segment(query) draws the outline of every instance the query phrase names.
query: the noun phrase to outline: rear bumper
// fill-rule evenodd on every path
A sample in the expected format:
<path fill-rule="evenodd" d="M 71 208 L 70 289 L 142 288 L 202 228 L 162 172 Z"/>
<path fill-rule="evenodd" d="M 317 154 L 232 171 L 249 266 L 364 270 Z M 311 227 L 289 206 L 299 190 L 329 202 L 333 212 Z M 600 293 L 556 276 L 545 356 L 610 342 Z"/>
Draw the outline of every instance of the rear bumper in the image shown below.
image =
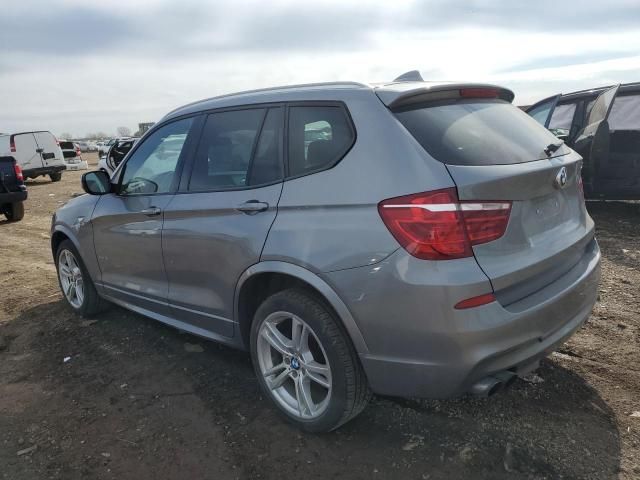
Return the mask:
<path fill-rule="evenodd" d="M 76 163 L 66 163 L 66 167 L 65 165 L 66 170 L 86 170 L 88 169 L 88 165 L 87 161 L 83 160 L 80 161 Z"/>
<path fill-rule="evenodd" d="M 27 200 L 27 192 L 25 189 L 24 191 L 8 192 L 0 192 L 0 205 L 9 204 Z"/>
<path fill-rule="evenodd" d="M 589 316 L 597 297 L 600 274 L 600 252 L 595 238 L 588 245 L 582 258 L 572 269 L 552 283 L 520 301 L 505 308 L 497 302 L 466 310 L 456 310 L 451 307 L 460 299 L 474 296 L 478 290 L 490 291 L 471 270 L 461 279 L 453 261 L 427 264 L 400 251 L 378 266 L 374 273 L 370 267 L 359 273 L 354 269 L 328 274 L 337 292 L 348 292 L 346 300 L 364 337 L 370 352 L 359 355 L 371 387 L 378 394 L 409 397 L 446 398 L 467 392 L 478 381 L 489 375 L 506 370 L 517 372 L 549 354 L 575 332 Z"/>
<path fill-rule="evenodd" d="M 38 176 L 47 175 L 63 171 L 66 169 L 66 165 L 64 163 L 60 165 L 42 167 L 31 169 L 27 169 L 23 170 L 23 174 L 25 178 L 28 177 L 33 178 Z"/>

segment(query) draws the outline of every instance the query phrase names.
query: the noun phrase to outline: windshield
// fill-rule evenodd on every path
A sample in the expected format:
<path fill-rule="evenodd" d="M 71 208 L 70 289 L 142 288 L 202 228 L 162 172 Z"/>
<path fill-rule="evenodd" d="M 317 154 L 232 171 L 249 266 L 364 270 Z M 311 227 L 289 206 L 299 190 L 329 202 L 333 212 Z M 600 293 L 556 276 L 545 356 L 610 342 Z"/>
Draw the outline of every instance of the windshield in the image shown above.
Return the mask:
<path fill-rule="evenodd" d="M 394 112 L 397 118 L 431 156 L 445 164 L 464 165 L 513 164 L 549 158 L 544 151 L 547 146 L 559 143 L 558 139 L 528 115 L 509 103 L 499 100 L 470 100 L 424 105 Z M 565 153 L 560 149 L 557 154 Z"/>

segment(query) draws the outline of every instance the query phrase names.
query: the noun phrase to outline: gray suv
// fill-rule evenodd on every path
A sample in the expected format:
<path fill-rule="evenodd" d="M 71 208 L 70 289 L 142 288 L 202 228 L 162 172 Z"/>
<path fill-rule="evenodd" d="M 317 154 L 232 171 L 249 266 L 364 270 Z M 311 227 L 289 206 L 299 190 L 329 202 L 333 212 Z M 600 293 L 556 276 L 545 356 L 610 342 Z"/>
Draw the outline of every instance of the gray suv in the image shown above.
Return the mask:
<path fill-rule="evenodd" d="M 84 174 L 83 187 L 88 194 L 71 200 L 53 215 L 51 243 L 62 291 L 71 307 L 81 315 L 94 315 L 108 301 L 197 335 L 250 351 L 259 384 L 276 408 L 304 430 L 325 431 L 339 427 L 364 409 L 372 392 L 392 396 L 447 397 L 467 393 L 489 395 L 536 367 L 539 361 L 577 330 L 589 315 L 598 292 L 600 253 L 582 195 L 581 157 L 514 105 L 512 91 L 489 85 L 401 81 L 377 86 L 354 83 L 331 83 L 268 89 L 223 96 L 190 104 L 169 113 L 134 146 L 110 178 L 103 171 Z"/>

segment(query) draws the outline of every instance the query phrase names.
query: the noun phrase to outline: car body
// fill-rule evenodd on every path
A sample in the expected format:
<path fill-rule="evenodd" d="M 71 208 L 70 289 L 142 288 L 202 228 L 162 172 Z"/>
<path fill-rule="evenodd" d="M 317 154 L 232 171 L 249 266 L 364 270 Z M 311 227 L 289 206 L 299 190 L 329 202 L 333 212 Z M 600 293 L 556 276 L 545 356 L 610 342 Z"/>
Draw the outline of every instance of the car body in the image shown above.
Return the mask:
<path fill-rule="evenodd" d="M 101 143 L 102 144 L 98 146 L 98 153 L 101 155 L 106 155 L 106 154 L 111 147 L 117 140 L 116 138 L 111 138 L 113 139 L 106 140 Z"/>
<path fill-rule="evenodd" d="M 18 221 L 22 219 L 24 215 L 24 208 L 23 203 L 27 198 L 27 190 L 24 184 L 21 168 L 12 156 L 0 156 L 0 214 L 4 215 L 8 221 Z"/>
<path fill-rule="evenodd" d="M 581 191 L 581 157 L 512 104 L 513 92 L 489 85 L 400 81 L 376 86 L 346 82 L 276 88 L 229 95 L 190 104 L 169 113 L 136 144 L 110 178 L 102 172 L 89 172 L 82 177 L 86 195 L 73 199 L 55 213 L 52 225 L 52 248 L 67 301 L 81 314 L 94 313 L 103 298 L 191 333 L 251 351 L 258 380 L 266 394 L 289 420 L 312 432 L 335 428 L 364 409 L 369 389 L 378 394 L 443 398 L 470 392 L 487 395 L 530 370 L 585 322 L 597 298 L 600 254 Z M 81 302 L 75 293 L 77 284 L 82 288 Z"/>
<path fill-rule="evenodd" d="M 64 158 L 57 139 L 49 131 L 34 131 L 0 135 L 0 156 L 13 156 L 21 168 L 25 179 L 48 175 L 52 181 L 59 181 L 65 168 Z"/>
<path fill-rule="evenodd" d="M 72 141 L 62 140 L 59 142 L 63 155 L 67 170 L 84 170 L 88 169 L 88 165 L 86 161 L 82 159 L 80 146 Z"/>
<path fill-rule="evenodd" d="M 112 175 L 118 166 L 139 139 L 138 137 L 128 137 L 126 138 L 119 138 L 113 143 L 106 155 L 100 157 L 98 165 L 98 169 L 105 171 L 110 175 Z"/>
<path fill-rule="evenodd" d="M 527 108 L 527 112 L 583 156 L 584 162 L 583 173 L 586 198 L 619 199 L 640 199 L 640 82 L 626 84 L 596 88 L 565 94 L 559 94 L 546 98 Z"/>
<path fill-rule="evenodd" d="M 90 148 L 89 144 L 85 141 L 76 141 L 75 143 L 79 148 L 81 152 L 87 152 L 91 151 Z"/>

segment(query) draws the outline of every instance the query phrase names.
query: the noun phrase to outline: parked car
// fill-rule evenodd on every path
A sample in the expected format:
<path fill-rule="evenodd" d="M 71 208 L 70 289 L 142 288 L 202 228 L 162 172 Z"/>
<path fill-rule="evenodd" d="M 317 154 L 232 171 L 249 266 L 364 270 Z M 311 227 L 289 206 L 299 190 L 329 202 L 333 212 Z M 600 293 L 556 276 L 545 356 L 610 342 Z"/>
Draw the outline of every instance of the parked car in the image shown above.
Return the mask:
<path fill-rule="evenodd" d="M 307 431 L 332 430 L 355 416 L 366 406 L 371 391 L 385 395 L 445 398 L 469 392 L 487 396 L 537 367 L 539 361 L 572 335 L 587 319 L 598 294 L 600 252 L 582 194 L 580 156 L 512 104 L 513 92 L 493 85 L 400 81 L 374 87 L 356 83 L 333 83 L 267 89 L 203 100 L 170 112 L 135 145 L 111 177 L 100 171 L 83 174 L 83 187 L 88 194 L 73 199 L 54 214 L 51 243 L 62 291 L 71 308 L 81 315 L 95 315 L 107 300 L 191 333 L 250 351 L 257 378 L 266 398 L 287 418 Z"/>
<path fill-rule="evenodd" d="M 92 141 L 88 141 L 87 144 L 89 153 L 90 152 L 94 152 L 98 151 L 98 146 L 96 142 Z"/>
<path fill-rule="evenodd" d="M 102 142 L 102 144 L 98 147 L 98 151 L 100 155 L 106 155 L 108 151 L 114 143 L 115 143 L 117 139 L 113 138 L 115 139 L 110 139 L 106 141 Z"/>
<path fill-rule="evenodd" d="M 75 144 L 79 147 L 81 152 L 88 152 L 89 150 L 89 144 L 86 142 L 80 141 L 75 142 Z"/>
<path fill-rule="evenodd" d="M 56 138 L 49 131 L 34 131 L 0 135 L 0 156 L 13 156 L 22 169 L 24 179 L 48 175 L 53 182 L 59 181 L 65 168 L 62 151 Z"/>
<path fill-rule="evenodd" d="M 99 170 L 102 170 L 106 172 L 111 176 L 117 167 L 139 139 L 140 138 L 135 137 L 125 138 L 117 139 L 111 147 L 105 156 L 100 157 L 98 165 Z"/>
<path fill-rule="evenodd" d="M 76 144 L 70 141 L 60 141 L 59 143 L 62 150 L 63 155 L 67 170 L 84 170 L 88 169 L 88 165 L 86 161 L 82 159 L 81 154 L 81 150 L 78 144 Z"/>
<path fill-rule="evenodd" d="M 537 103 L 527 109 L 530 115 L 581 154 L 584 160 L 583 173 L 586 198 L 625 199 L 640 199 L 640 82 L 610 87 L 605 87 L 552 96 Z"/>
<path fill-rule="evenodd" d="M 27 190 L 24 184 L 22 170 L 13 157 L 9 156 L 2 156 L 0 159 L 0 213 L 4 215 L 8 221 L 20 221 L 24 216 L 24 207 L 23 203 L 27 198 Z"/>

